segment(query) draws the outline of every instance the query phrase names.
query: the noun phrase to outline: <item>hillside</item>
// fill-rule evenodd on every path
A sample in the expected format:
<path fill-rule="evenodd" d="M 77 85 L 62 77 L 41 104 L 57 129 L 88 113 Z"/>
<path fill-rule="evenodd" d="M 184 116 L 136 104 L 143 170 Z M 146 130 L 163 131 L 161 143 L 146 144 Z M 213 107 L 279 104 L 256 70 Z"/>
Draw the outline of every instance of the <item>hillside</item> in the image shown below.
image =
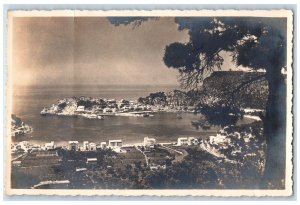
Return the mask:
<path fill-rule="evenodd" d="M 244 108 L 261 109 L 265 109 L 268 95 L 268 86 L 266 80 L 260 77 L 265 74 L 261 72 L 253 72 L 231 71 L 218 71 L 211 74 L 212 75 L 205 79 L 203 83 L 203 92 L 213 97 L 225 99 L 233 98 L 236 104 L 240 107 Z"/>
<path fill-rule="evenodd" d="M 17 136 L 15 137 L 19 136 L 32 132 L 32 127 L 31 127 L 23 122 L 20 118 L 15 115 L 12 114 L 11 117 L 11 136 Z"/>
<path fill-rule="evenodd" d="M 231 92 L 233 91 L 233 95 L 235 99 L 236 100 L 236 104 L 243 108 L 261 109 L 265 109 L 268 94 L 267 83 L 265 80 L 261 79 L 252 83 L 247 83 L 254 79 L 258 78 L 262 73 L 251 72 L 231 71 L 218 71 L 215 72 L 204 80 L 202 88 L 198 91 L 188 91 L 188 92 L 177 90 L 168 93 L 162 92 L 151 93 L 147 96 L 138 98 L 138 102 L 143 104 L 150 105 L 173 106 L 196 106 L 200 100 L 205 101 L 209 104 L 213 101 L 216 101 L 221 99 L 224 100 L 232 96 Z M 241 84 L 245 84 L 245 86 L 235 91 Z"/>

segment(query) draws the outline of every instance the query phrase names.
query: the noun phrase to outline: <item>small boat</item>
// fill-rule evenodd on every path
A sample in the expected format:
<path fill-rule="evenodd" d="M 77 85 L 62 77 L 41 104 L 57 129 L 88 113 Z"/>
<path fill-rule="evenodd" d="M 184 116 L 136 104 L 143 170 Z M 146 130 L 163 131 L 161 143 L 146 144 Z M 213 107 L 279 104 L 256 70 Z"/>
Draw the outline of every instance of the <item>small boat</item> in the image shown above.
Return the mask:
<path fill-rule="evenodd" d="M 177 119 L 182 119 L 182 116 L 179 114 L 177 114 Z"/>

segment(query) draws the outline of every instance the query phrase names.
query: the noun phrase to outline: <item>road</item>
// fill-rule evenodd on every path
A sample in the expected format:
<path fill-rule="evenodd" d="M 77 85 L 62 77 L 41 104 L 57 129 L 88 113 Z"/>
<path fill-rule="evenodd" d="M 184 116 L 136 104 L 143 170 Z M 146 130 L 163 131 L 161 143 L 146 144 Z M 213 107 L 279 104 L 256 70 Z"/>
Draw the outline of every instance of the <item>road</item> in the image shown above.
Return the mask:
<path fill-rule="evenodd" d="M 149 160 L 145 153 L 140 149 L 138 147 L 134 147 L 144 155 L 147 167 L 149 166 Z"/>
<path fill-rule="evenodd" d="M 172 152 L 176 153 L 175 156 L 175 161 L 174 159 L 172 163 L 179 162 L 183 160 L 184 158 L 184 157 L 188 156 L 188 152 L 184 150 L 179 151 L 174 149 L 161 144 L 160 146 L 166 149 L 171 151 Z"/>

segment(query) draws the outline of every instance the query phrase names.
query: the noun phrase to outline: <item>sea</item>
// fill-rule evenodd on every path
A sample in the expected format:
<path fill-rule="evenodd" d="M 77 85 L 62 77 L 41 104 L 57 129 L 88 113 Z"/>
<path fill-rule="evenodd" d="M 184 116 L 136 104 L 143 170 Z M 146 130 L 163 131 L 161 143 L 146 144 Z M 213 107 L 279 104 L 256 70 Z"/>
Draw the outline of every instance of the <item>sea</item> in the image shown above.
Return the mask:
<path fill-rule="evenodd" d="M 159 142 L 176 142 L 178 137 L 205 137 L 216 134 L 220 127 L 213 127 L 208 130 L 196 129 L 190 122 L 201 119 L 201 114 L 185 113 L 181 113 L 181 118 L 175 113 L 155 113 L 153 117 L 147 117 L 143 118 L 139 117 L 111 116 L 101 120 L 70 116 L 41 116 L 40 112 L 43 108 L 56 104 L 59 99 L 76 96 L 78 97 L 82 96 L 112 99 L 121 100 L 119 99 L 135 100 L 139 97 L 145 97 L 151 93 L 160 91 L 169 92 L 179 87 L 168 85 L 157 86 L 135 85 L 98 85 L 66 86 L 57 85 L 53 86 L 16 86 L 13 93 L 13 109 L 12 113 L 21 118 L 23 122 L 33 127 L 33 132 L 17 138 L 13 138 L 13 141 L 28 141 L 38 144 L 53 141 L 58 145 L 66 145 L 67 141 L 75 140 L 80 142 L 87 141 L 97 143 L 114 139 L 122 139 L 124 144 L 141 143 L 146 136 L 153 137 Z"/>

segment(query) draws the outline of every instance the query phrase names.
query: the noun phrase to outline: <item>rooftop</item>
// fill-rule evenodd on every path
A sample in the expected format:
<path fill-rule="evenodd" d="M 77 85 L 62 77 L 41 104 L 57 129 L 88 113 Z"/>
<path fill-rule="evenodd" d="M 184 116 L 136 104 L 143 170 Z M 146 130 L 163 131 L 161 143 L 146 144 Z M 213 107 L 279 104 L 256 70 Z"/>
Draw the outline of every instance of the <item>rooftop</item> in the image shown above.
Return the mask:
<path fill-rule="evenodd" d="M 122 142 L 122 140 L 109 140 L 109 142 Z"/>

